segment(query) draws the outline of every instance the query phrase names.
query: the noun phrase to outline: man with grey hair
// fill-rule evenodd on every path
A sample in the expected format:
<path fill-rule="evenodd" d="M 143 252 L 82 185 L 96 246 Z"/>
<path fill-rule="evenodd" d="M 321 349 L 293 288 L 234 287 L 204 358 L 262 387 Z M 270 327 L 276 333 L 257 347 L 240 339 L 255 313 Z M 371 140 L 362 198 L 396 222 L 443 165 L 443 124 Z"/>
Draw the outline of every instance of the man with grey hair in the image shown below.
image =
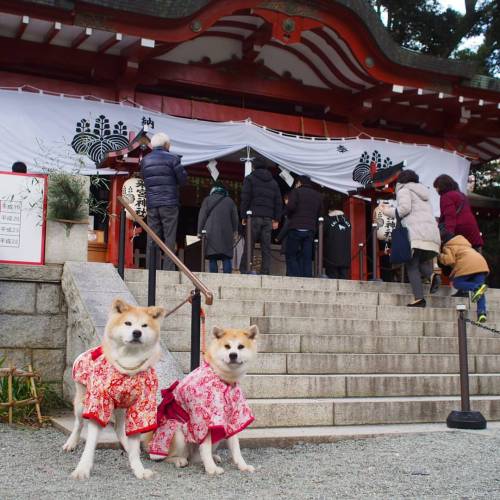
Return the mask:
<path fill-rule="evenodd" d="M 181 163 L 181 157 L 170 152 L 170 139 L 166 133 L 156 133 L 151 140 L 152 151 L 144 157 L 141 163 L 141 172 L 144 180 L 146 191 L 147 219 L 148 224 L 173 252 L 175 247 L 179 209 L 179 187 L 187 182 L 187 173 Z M 164 270 L 175 270 L 175 265 L 170 259 L 166 258 L 163 266 Z M 148 258 L 153 244 L 152 240 L 148 237 Z"/>

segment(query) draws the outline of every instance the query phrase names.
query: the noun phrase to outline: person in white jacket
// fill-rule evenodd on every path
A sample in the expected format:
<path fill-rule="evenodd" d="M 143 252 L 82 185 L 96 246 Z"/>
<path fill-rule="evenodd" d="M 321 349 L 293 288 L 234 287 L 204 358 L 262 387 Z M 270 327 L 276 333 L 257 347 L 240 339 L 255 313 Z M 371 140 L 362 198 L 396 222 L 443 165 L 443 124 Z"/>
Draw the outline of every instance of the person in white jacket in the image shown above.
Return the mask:
<path fill-rule="evenodd" d="M 409 307 L 426 307 L 423 290 L 422 279 L 430 279 L 432 274 L 430 293 L 436 292 L 440 284 L 440 276 L 433 273 L 433 259 L 439 254 L 441 241 L 438 225 L 433 213 L 430 197 L 429 189 L 419 182 L 419 176 L 412 170 L 405 170 L 399 175 L 396 186 L 396 208 L 385 205 L 380 205 L 381 210 L 386 216 L 396 217 L 396 209 L 401 221 L 402 225 L 408 229 L 410 243 L 412 250 L 412 259 L 406 265 L 408 276 L 415 299 L 412 303 L 408 304 Z"/>

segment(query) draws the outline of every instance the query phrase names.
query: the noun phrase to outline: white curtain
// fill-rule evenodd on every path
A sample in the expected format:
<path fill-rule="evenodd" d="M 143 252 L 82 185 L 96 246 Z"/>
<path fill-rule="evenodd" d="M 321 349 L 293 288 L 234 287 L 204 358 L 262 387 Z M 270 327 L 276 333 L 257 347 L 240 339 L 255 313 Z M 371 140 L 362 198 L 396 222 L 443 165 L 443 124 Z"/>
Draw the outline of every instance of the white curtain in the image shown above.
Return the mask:
<path fill-rule="evenodd" d="M 174 117 L 132 106 L 104 102 L 97 100 L 11 90 L 0 90 L 0 170 L 10 170 L 13 161 L 25 161 L 30 171 L 40 172 L 48 168 L 57 168 L 89 174 L 96 173 L 95 161 L 100 159 L 106 151 L 123 147 L 130 131 L 138 133 L 142 128 L 143 122 L 148 123 L 150 132 L 165 132 L 172 138 L 172 151 L 183 156 L 182 161 L 186 166 L 226 156 L 249 147 L 292 172 L 307 175 L 319 184 L 344 193 L 362 186 L 353 177 L 353 169 L 360 163 L 382 168 L 405 161 L 407 167 L 416 171 L 425 185 L 432 187 L 433 180 L 440 174 L 445 173 L 453 177 L 465 193 L 469 169 L 469 161 L 456 153 L 425 145 L 414 145 L 374 139 L 309 139 L 269 130 L 250 122 L 211 122 Z M 437 197 L 432 189 L 434 207 L 439 206 Z"/>

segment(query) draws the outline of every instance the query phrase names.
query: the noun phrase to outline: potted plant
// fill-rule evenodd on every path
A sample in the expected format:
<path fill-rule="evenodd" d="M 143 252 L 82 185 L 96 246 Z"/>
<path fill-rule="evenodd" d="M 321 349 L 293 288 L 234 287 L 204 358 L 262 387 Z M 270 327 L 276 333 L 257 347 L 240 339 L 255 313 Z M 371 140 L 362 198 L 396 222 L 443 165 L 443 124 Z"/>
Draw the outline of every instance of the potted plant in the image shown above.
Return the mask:
<path fill-rule="evenodd" d="M 89 184 L 85 177 L 71 174 L 66 172 L 52 172 L 49 175 L 48 194 L 47 219 L 65 224 L 66 228 L 66 236 L 69 237 L 73 225 L 78 224 L 88 224 L 89 200 Z"/>

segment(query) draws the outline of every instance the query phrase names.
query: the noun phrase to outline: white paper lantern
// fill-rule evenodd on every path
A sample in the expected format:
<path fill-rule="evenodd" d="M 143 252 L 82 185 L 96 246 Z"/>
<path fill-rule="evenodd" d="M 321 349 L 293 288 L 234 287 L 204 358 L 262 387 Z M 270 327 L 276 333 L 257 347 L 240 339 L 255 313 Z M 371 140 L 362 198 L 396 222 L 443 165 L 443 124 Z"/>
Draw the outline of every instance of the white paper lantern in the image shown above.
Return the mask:
<path fill-rule="evenodd" d="M 373 216 L 374 221 L 377 225 L 377 239 L 383 241 L 390 241 L 391 239 L 392 231 L 396 224 L 396 219 L 388 216 L 383 213 L 379 206 L 377 206 L 374 211 Z M 385 202 L 383 203 L 390 206 L 390 203 Z"/>
<path fill-rule="evenodd" d="M 122 190 L 122 195 L 126 198 L 128 202 L 138 215 L 143 218 L 147 216 L 146 201 L 146 191 L 143 179 L 139 178 L 129 178 L 124 184 Z M 126 212 L 127 219 L 133 219 L 128 212 Z"/>

